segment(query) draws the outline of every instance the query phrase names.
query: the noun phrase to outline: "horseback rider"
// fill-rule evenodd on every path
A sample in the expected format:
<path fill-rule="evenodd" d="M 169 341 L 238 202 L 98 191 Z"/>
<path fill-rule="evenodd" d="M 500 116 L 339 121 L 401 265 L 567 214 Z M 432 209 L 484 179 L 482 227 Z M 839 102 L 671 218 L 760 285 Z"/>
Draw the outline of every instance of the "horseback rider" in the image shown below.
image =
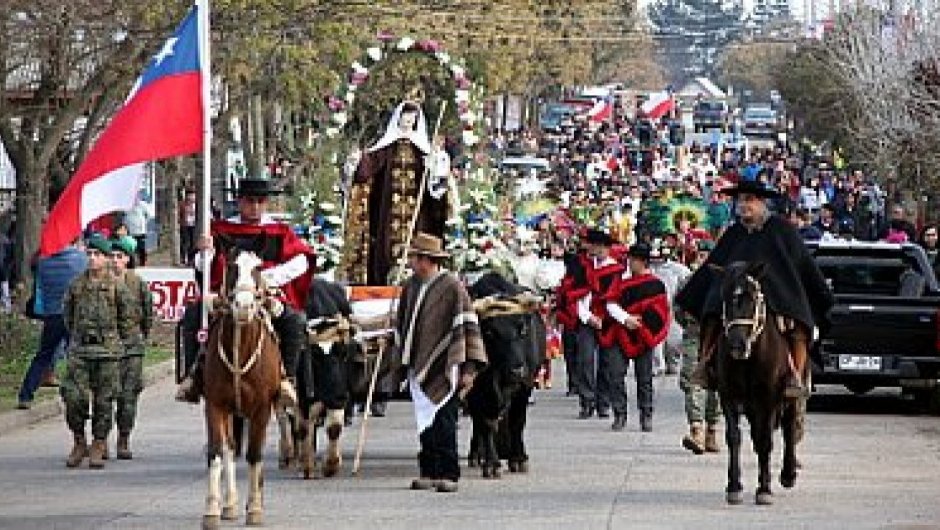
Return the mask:
<path fill-rule="evenodd" d="M 261 276 L 266 286 L 279 289 L 280 310 L 271 315 L 271 322 L 277 335 L 285 373 L 280 388 L 280 397 L 283 404 L 296 403 L 296 393 L 293 386 L 298 362 L 306 343 L 306 319 L 303 311 L 312 278 L 313 252 L 293 231 L 289 225 L 272 220 L 266 213 L 268 197 L 279 192 L 271 188 L 268 179 L 241 179 L 237 192 L 239 215 L 227 221 L 212 221 L 211 235 L 200 238 L 197 245 L 199 253 L 194 261 L 198 279 L 203 266 L 202 251 L 206 249 L 211 268 L 211 293 L 218 293 L 222 284 L 226 258 L 231 249 L 255 252 L 263 262 Z M 202 388 L 203 355 L 199 354 L 199 346 L 196 336 L 201 326 L 201 310 L 199 302 L 188 305 L 182 320 L 182 346 L 189 371 L 186 379 L 179 385 L 176 400 L 198 403 Z"/>
<path fill-rule="evenodd" d="M 723 192 L 736 198 L 738 221 L 725 232 L 703 266 L 698 269 L 676 298 L 676 305 L 697 319 L 701 326 L 699 361 L 692 376 L 692 383 L 712 389 L 709 364 L 722 332 L 721 315 L 722 310 L 715 271 L 710 265 L 724 267 L 738 261 L 751 262 L 762 261 L 767 265 L 762 285 L 768 309 L 779 317 L 777 324 L 788 343 L 791 356 L 791 372 L 785 393 L 789 399 L 804 396 L 803 377 L 814 329 L 825 330 L 828 323 L 828 314 L 834 299 L 830 288 L 797 231 L 785 220 L 771 213 L 766 202 L 777 194 L 757 181 L 742 181 Z"/>

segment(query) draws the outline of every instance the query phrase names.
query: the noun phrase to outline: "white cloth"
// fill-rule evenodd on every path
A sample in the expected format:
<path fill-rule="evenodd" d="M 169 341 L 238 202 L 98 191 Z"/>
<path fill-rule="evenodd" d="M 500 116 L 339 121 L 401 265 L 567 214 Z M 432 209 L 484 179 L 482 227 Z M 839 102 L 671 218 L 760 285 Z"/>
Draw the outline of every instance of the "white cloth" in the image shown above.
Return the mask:
<path fill-rule="evenodd" d="M 609 302 L 605 305 L 609 315 L 622 325 L 624 325 L 629 320 L 636 320 L 636 317 L 635 317 L 625 310 L 618 304 L 611 302 Z"/>
<path fill-rule="evenodd" d="M 665 262 L 654 264 L 651 268 L 654 275 L 662 281 L 666 289 L 668 303 L 671 313 L 674 309 L 674 299 L 679 290 L 692 275 L 691 269 L 676 261 L 669 260 Z M 678 322 L 676 318 L 672 318 L 666 340 L 671 345 L 680 345 L 684 336 L 684 330 Z"/>
<path fill-rule="evenodd" d="M 537 291 L 538 287 L 536 283 L 536 279 L 538 272 L 539 260 L 538 256 L 533 253 L 529 253 L 521 256 L 514 256 L 511 262 L 511 266 L 516 278 L 518 284 L 525 288 L 533 291 Z"/>
<path fill-rule="evenodd" d="M 402 102 L 395 109 L 389 121 L 384 136 L 375 144 L 367 149 L 367 152 L 374 152 L 390 145 L 403 138 L 410 140 L 421 152 L 427 155 L 432 152 L 431 145 L 428 135 L 425 117 L 419 105 L 418 110 L 415 129 L 410 131 L 402 131 L 399 127 L 399 123 L 403 108 L 407 102 Z"/>
<path fill-rule="evenodd" d="M 147 224 L 149 217 L 146 205 L 142 201 L 138 201 L 131 209 L 125 212 L 124 221 L 128 229 L 129 234 L 133 236 L 139 236 L 146 235 L 147 231 Z"/>
<path fill-rule="evenodd" d="M 440 200 L 448 190 L 451 170 L 451 160 L 449 154 L 442 148 L 435 148 L 430 155 L 427 156 L 425 162 L 429 170 L 429 183 L 428 191 L 433 199 Z"/>
<path fill-rule="evenodd" d="M 450 390 L 446 396 L 439 404 L 435 404 L 423 391 L 413 370 L 409 370 L 408 379 L 415 414 L 417 433 L 419 435 L 432 425 L 437 413 L 452 397 L 456 390 L 458 374 L 458 366 L 454 365 L 451 370 L 450 379 Z"/>
<path fill-rule="evenodd" d="M 535 278 L 536 287 L 541 291 L 550 291 L 555 289 L 560 285 L 565 273 L 565 265 L 562 259 L 540 259 Z"/>

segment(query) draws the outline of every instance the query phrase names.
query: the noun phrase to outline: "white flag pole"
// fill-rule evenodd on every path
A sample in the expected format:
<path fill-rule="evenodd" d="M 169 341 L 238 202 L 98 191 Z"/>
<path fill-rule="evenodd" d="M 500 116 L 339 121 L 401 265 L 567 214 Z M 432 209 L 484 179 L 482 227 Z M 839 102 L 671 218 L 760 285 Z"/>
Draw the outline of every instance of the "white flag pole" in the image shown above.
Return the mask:
<path fill-rule="evenodd" d="M 210 45 L 211 41 L 210 22 L 210 0 L 197 0 L 197 11 L 198 17 L 201 90 L 203 131 L 202 176 L 201 233 L 204 237 L 210 235 L 211 207 L 211 150 L 212 136 L 211 113 L 211 90 Z M 202 287 L 203 295 L 201 327 L 199 335 L 200 344 L 207 342 L 208 319 L 208 297 L 210 282 L 210 269 L 209 250 L 202 250 Z"/>

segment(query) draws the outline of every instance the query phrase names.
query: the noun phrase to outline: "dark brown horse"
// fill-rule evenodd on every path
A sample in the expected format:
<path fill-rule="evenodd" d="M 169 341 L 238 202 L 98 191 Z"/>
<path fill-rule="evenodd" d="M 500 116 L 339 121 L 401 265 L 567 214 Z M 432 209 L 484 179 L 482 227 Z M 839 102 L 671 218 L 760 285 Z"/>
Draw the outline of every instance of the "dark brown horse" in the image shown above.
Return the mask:
<path fill-rule="evenodd" d="M 793 488 L 797 475 L 796 445 L 799 441 L 799 402 L 785 399 L 784 392 L 790 369 L 788 344 L 781 330 L 781 321 L 768 307 L 761 284 L 765 267 L 763 263 L 736 262 L 723 269 L 715 268 L 721 276 L 720 294 L 722 305 L 721 325 L 722 331 L 716 356 L 719 392 L 726 424 L 726 441 L 729 448 L 728 482 L 726 492 L 728 504 L 740 504 L 743 500 L 739 458 L 742 439 L 739 424 L 741 413 L 745 415 L 750 426 L 752 443 L 758 458 L 759 470 L 756 504 L 772 504 L 770 461 L 773 432 L 782 426 L 784 443 L 783 465 L 779 481 L 786 488 Z"/>
<path fill-rule="evenodd" d="M 237 517 L 237 496 L 233 449 L 233 419 L 236 414 L 248 420 L 249 428 L 246 458 L 250 465 L 246 520 L 247 525 L 259 525 L 262 521 L 262 460 L 267 428 L 278 393 L 281 370 L 281 359 L 270 318 L 270 305 L 258 272 L 262 262 L 254 253 L 233 251 L 230 257 L 222 292 L 215 305 L 215 317 L 210 328 L 204 371 L 205 414 L 208 438 L 209 479 L 203 528 L 218 528 L 221 519 L 231 520 Z M 221 479 L 224 471 L 226 490 L 223 500 Z"/>

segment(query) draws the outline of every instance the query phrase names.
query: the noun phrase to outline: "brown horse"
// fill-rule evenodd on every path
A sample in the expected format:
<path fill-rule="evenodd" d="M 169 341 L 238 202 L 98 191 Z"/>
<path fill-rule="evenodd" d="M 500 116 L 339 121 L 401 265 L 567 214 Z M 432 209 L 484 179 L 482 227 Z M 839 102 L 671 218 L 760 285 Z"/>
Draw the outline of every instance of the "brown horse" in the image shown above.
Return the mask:
<path fill-rule="evenodd" d="M 247 525 L 260 525 L 262 521 L 262 460 L 267 428 L 278 393 L 281 370 L 281 360 L 275 334 L 270 320 L 271 302 L 265 295 L 265 289 L 258 272 L 262 262 L 254 253 L 232 251 L 219 300 L 214 305 L 214 318 L 209 335 L 204 372 L 205 416 L 207 424 L 209 476 L 203 527 L 209 529 L 218 528 L 221 519 L 231 520 L 237 518 L 237 500 L 233 447 L 233 417 L 237 414 L 249 420 L 249 431 L 246 458 L 250 466 L 246 521 Z M 226 488 L 223 500 L 221 485 L 223 472 L 225 476 Z"/>
<path fill-rule="evenodd" d="M 726 499 L 729 504 L 738 504 L 744 501 L 739 459 L 742 439 L 739 424 L 741 413 L 747 417 L 754 449 L 758 456 L 759 474 L 755 502 L 762 505 L 772 504 L 770 461 L 773 433 L 779 426 L 783 429 L 784 451 L 780 482 L 786 488 L 794 487 L 798 466 L 795 448 L 801 436 L 799 423 L 801 402 L 787 399 L 783 395 L 790 370 L 789 346 L 781 328 L 782 320 L 769 309 L 761 285 L 765 264 L 736 262 L 723 269 L 715 267 L 721 276 L 722 332 L 718 342 L 716 356 L 719 392 L 726 424 L 726 441 L 729 448 L 729 463 Z"/>

